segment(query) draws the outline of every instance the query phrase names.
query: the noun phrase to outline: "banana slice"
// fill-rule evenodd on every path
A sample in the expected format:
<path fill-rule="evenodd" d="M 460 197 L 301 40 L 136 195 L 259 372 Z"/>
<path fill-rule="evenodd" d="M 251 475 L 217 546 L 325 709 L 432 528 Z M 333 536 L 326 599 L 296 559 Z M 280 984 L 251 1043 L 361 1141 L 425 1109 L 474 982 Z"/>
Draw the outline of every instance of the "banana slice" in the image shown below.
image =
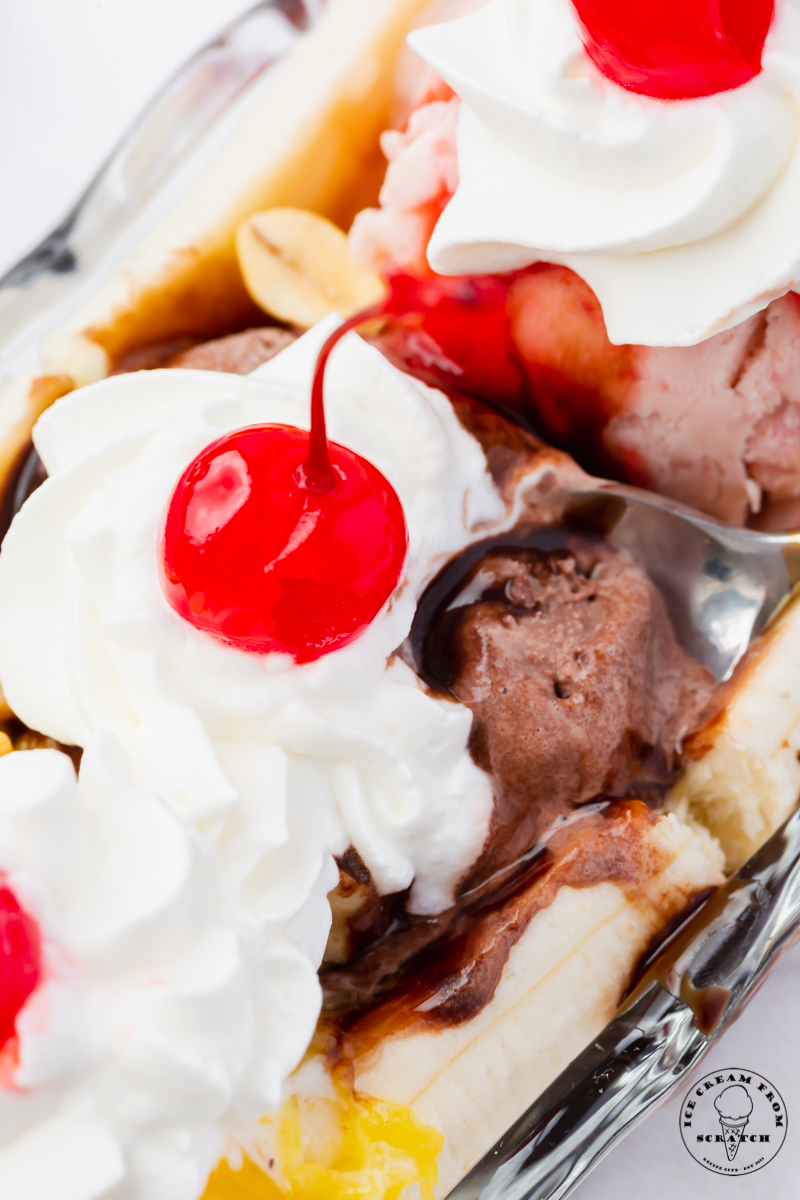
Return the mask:
<path fill-rule="evenodd" d="M 708 725 L 693 736 L 685 748 L 690 761 L 669 797 L 669 808 L 686 824 L 712 833 L 725 851 L 727 871 L 734 871 L 754 853 L 792 812 L 800 794 L 800 597 L 791 602 L 764 636 L 755 644 L 740 665 L 724 692 L 724 707 Z"/>
<path fill-rule="evenodd" d="M 62 396 L 73 390 L 75 385 L 72 376 L 62 373 L 27 371 L 9 380 L 0 387 L 0 497 L 4 500 L 8 489 L 14 485 L 21 462 L 29 447 L 33 427 L 43 411 Z M 0 693 L 0 720 L 8 719 L 10 711 Z"/>
<path fill-rule="evenodd" d="M 439 1181 L 430 1180 L 424 1154 L 419 1153 L 417 1178 L 422 1195 L 441 1200 L 543 1090 L 602 1029 L 614 1013 L 637 962 L 654 937 L 694 894 L 722 880 L 720 851 L 708 836 L 697 836 L 671 815 L 655 819 L 642 804 L 633 804 L 577 839 L 548 872 L 530 886 L 522 910 L 530 920 L 508 955 L 490 1002 L 474 1017 L 454 1024 L 427 1025 L 417 1015 L 420 996 L 413 993 L 409 1006 L 390 998 L 347 1030 L 339 1046 L 347 1068 L 352 1069 L 350 1097 L 338 1103 L 324 1067 L 338 1059 L 324 1044 L 290 1082 L 289 1106 L 297 1095 L 306 1114 L 302 1137 L 304 1164 L 324 1171 L 324 1188 L 307 1191 L 282 1161 L 286 1190 L 282 1193 L 247 1164 L 241 1175 L 224 1165 L 213 1175 L 204 1200 L 230 1200 L 245 1195 L 280 1200 L 281 1194 L 318 1200 L 347 1195 L 394 1196 L 388 1163 L 376 1164 L 368 1154 L 344 1155 L 339 1150 L 362 1119 L 373 1130 L 372 1137 L 399 1148 L 402 1127 L 416 1129 L 412 1142 L 420 1151 L 435 1145 Z M 274 1151 L 262 1149 L 258 1161 L 269 1160 Z M 278 1130 L 286 1121 L 286 1109 L 277 1119 Z M 436 1143 L 436 1131 L 445 1138 L 442 1150 Z M 420 1196 L 410 1187 L 402 1196 Z"/>
<path fill-rule="evenodd" d="M 386 168 L 378 137 L 388 125 L 394 100 L 395 64 L 409 30 L 431 0 L 331 0 L 317 23 L 270 76 L 198 179 L 101 287 L 75 310 L 45 343 L 49 370 L 73 373 L 79 383 L 89 382 L 86 363 L 97 378 L 97 355 L 105 360 L 105 373 L 122 358 L 148 344 L 187 334 L 204 339 L 253 322 L 259 313 L 244 285 L 235 250 L 235 231 L 251 214 L 287 204 L 310 209 L 347 229 L 357 211 L 375 201 Z"/>
<path fill-rule="evenodd" d="M 240 268 L 250 295 L 266 312 L 287 323 L 307 328 L 335 312 L 346 318 L 381 301 L 387 292 L 378 274 L 359 266 L 350 253 L 346 235 L 330 221 L 310 211 L 292 208 L 276 208 L 254 214 L 241 224 L 236 235 L 236 245 Z"/>
<path fill-rule="evenodd" d="M 443 1198 L 543 1090 L 603 1028 L 615 1012 L 637 962 L 656 933 L 685 906 L 691 895 L 722 880 L 720 854 L 709 838 L 697 837 L 671 815 L 638 829 L 626 852 L 645 866 L 635 889 L 607 881 L 587 887 L 560 886 L 551 904 L 537 912 L 509 955 L 491 1003 L 473 1019 L 448 1027 L 390 1034 L 372 1046 L 368 1040 L 355 1058 L 355 1088 L 381 1100 L 408 1105 L 418 1121 L 441 1131 L 447 1140 L 438 1161 L 439 1181 L 433 1195 Z M 589 842 L 585 851 L 591 859 L 598 847 Z"/>

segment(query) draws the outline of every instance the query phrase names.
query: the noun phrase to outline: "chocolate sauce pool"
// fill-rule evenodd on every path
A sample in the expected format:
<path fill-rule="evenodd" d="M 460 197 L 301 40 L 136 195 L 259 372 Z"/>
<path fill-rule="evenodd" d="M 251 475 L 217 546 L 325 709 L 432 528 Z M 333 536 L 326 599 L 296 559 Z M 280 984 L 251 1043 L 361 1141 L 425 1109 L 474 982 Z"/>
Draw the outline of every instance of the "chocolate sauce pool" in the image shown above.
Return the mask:
<path fill-rule="evenodd" d="M 28 498 L 47 479 L 47 474 L 35 448 L 30 443 L 20 457 L 5 489 L 0 506 L 0 542 L 4 538 L 14 517 Z"/>

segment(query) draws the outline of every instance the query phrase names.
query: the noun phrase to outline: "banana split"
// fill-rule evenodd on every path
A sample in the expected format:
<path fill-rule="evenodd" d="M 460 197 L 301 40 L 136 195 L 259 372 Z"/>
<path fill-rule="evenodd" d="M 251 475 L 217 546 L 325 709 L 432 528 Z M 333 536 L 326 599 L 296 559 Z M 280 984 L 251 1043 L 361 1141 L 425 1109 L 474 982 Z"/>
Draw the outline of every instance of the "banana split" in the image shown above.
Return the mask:
<path fill-rule="evenodd" d="M 794 198 L 796 13 L 790 1 L 760 2 L 716 30 L 682 4 L 626 31 L 614 3 L 499 2 L 436 26 L 415 0 L 382 0 L 368 11 L 337 0 L 224 151 L 225 200 L 210 173 L 125 265 L 49 338 L 44 367 L 14 381 L 0 400 L 7 461 L 26 462 L 16 493 L 27 493 L 0 554 L 0 676 L 8 715 L 0 767 L 0 913 L 5 931 L 0 1012 L 0 1191 L 16 1200 L 53 1192 L 66 1171 L 75 1200 L 247 1200 L 442 1197 L 611 1018 L 648 946 L 771 833 L 800 795 L 800 615 L 792 603 L 722 686 L 678 644 L 662 596 L 634 559 L 578 516 L 569 501 L 596 470 L 644 484 L 735 522 L 787 523 L 800 493 L 794 460 L 798 269 L 785 216 Z M 678 63 L 658 57 L 665 29 L 682 48 Z"/>

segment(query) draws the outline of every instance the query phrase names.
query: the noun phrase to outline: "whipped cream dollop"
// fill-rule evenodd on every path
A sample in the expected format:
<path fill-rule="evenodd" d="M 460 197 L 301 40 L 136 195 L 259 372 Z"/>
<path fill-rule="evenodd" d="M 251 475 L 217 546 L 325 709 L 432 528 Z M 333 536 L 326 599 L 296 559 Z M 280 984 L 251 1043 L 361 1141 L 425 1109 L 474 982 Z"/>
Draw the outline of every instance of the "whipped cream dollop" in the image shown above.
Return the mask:
<path fill-rule="evenodd" d="M 800 14 L 798 0 L 777 0 L 759 75 L 741 87 L 699 99 L 663 101 L 632 93 L 602 76 L 584 50 L 577 18 L 569 0 L 494 0 L 471 15 L 413 32 L 409 42 L 463 100 L 457 131 L 459 186 L 433 232 L 427 255 L 434 270 L 447 274 L 503 272 L 539 261 L 563 263 L 583 277 L 599 297 L 612 342 L 689 346 L 736 324 L 798 284 L 800 268 Z"/>
<path fill-rule="evenodd" d="M 354 844 L 382 894 L 413 886 L 409 905 L 417 912 L 437 912 L 452 903 L 454 888 L 485 843 L 492 807 L 491 783 L 468 754 L 471 712 L 457 704 L 430 696 L 411 669 L 394 654 L 409 632 L 418 596 L 443 564 L 468 543 L 517 519 L 495 489 L 479 444 L 459 423 L 447 398 L 392 368 L 379 352 L 351 334 L 334 353 L 325 380 L 329 436 L 372 461 L 395 487 L 404 508 L 410 538 L 407 565 L 398 589 L 364 633 L 347 646 L 301 666 L 285 655 L 248 653 L 197 630 L 173 611 L 162 593 L 158 570 L 162 514 L 179 477 L 198 452 L 227 431 L 265 421 L 308 427 L 310 376 L 325 326 L 313 331 L 249 378 L 175 369 L 115 377 L 77 391 L 49 410 L 36 426 L 35 442 L 50 477 L 16 516 L 0 557 L 0 681 L 11 706 L 27 724 L 64 742 L 85 745 L 97 729 L 109 729 L 126 749 L 132 785 L 159 795 L 227 858 L 252 918 L 279 926 L 311 921 L 319 964 L 328 926 L 306 902 L 335 855 Z"/>
<path fill-rule="evenodd" d="M 159 797 L 131 788 L 124 765 L 124 749 L 106 730 L 89 739 L 77 781 L 70 758 L 54 749 L 11 753 L 0 759 L 0 873 L 26 913 L 38 923 L 42 944 L 40 980 L 17 1016 L 14 1052 L 4 1052 L 0 1077 L 0 1194 L 4 1200 L 96 1200 L 197 1200 L 214 1165 L 229 1146 L 247 1138 L 254 1123 L 280 1099 L 283 1080 L 303 1055 L 319 1011 L 319 983 L 307 954 L 274 929 L 266 931 L 239 902 L 235 877 L 198 834 Z"/>

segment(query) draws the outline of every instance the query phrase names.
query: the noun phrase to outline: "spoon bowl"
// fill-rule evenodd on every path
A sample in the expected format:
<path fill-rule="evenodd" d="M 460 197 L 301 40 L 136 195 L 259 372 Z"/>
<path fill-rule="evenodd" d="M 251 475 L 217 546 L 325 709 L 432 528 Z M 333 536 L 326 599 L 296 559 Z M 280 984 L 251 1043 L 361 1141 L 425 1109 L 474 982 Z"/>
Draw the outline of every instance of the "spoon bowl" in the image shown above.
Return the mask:
<path fill-rule="evenodd" d="M 728 679 L 751 643 L 789 598 L 800 580 L 800 532 L 766 533 L 728 526 L 677 502 L 642 489 L 599 479 L 590 487 L 573 490 L 566 499 L 565 518 L 569 524 L 602 531 L 611 543 L 627 551 L 646 571 L 663 596 L 677 637 L 684 648 L 720 681 Z"/>

